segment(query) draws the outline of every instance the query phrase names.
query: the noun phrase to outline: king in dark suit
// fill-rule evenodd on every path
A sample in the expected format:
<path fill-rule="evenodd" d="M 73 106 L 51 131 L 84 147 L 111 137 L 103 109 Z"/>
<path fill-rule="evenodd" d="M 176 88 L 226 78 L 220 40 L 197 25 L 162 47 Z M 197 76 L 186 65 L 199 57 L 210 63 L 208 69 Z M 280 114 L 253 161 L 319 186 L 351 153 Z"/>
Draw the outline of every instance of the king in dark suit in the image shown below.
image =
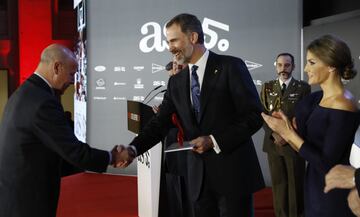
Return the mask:
<path fill-rule="evenodd" d="M 263 149 L 268 155 L 268 159 L 272 183 L 275 215 L 278 217 L 296 217 L 303 216 L 303 212 L 304 208 L 303 201 L 305 162 L 282 138 L 275 133 L 264 123 L 265 136 L 264 137 Z M 261 99 L 265 112 L 269 114 L 280 109 L 290 118 L 294 117 L 295 106 L 299 100 L 310 93 L 311 89 L 307 83 L 297 80 L 292 77 L 292 72 L 294 68 L 294 57 L 289 53 L 280 53 L 276 59 L 276 69 L 279 77 L 274 80 L 266 82 L 262 87 L 261 94 Z"/>
<path fill-rule="evenodd" d="M 70 50 L 60 45 L 54 44 L 49 46 L 42 52 L 41 59 L 35 73 L 26 80 L 11 96 L 5 108 L 3 119 L 0 128 L 0 217 L 55 217 L 60 187 L 61 170 L 63 162 L 67 162 L 79 168 L 99 172 L 104 172 L 111 161 L 110 156 L 114 161 L 119 162 L 120 153 L 116 153 L 116 148 L 111 152 L 95 149 L 77 140 L 66 118 L 57 93 L 63 93 L 68 86 L 73 82 L 73 76 L 77 68 L 76 58 Z"/>
<path fill-rule="evenodd" d="M 252 194 L 265 186 L 257 156 L 251 136 L 261 128 L 262 122 L 260 114 L 262 110 L 260 101 L 252 79 L 244 62 L 237 57 L 219 55 L 207 50 L 204 45 L 204 38 L 201 23 L 196 16 L 188 14 L 179 14 L 169 21 L 166 26 L 166 33 L 170 51 L 180 64 L 189 64 L 177 74 L 170 77 L 167 90 L 159 112 L 149 123 L 142 132 L 129 144 L 137 149 L 137 154 L 143 153 L 161 140 L 163 129 L 167 129 L 171 124 L 171 113 L 176 113 L 183 127 L 185 140 L 189 140 L 194 146 L 193 151 L 188 151 L 187 156 L 188 171 L 189 196 L 194 204 L 196 217 L 229 216 L 227 217 L 251 216 L 253 211 Z"/>

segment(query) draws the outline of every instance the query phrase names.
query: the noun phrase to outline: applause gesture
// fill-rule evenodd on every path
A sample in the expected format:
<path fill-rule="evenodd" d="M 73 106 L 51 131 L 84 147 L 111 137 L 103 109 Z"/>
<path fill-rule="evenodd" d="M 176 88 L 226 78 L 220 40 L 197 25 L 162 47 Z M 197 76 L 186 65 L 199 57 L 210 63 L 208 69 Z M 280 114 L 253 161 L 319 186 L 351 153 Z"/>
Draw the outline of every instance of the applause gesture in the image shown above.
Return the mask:
<path fill-rule="evenodd" d="M 296 121 L 294 117 L 291 122 L 286 115 L 280 110 L 280 111 L 273 112 L 271 116 L 264 113 L 262 113 L 264 120 L 273 131 L 275 131 L 272 135 L 274 138 L 274 143 L 281 146 L 286 144 L 285 138 L 287 138 L 288 132 L 291 131 L 297 130 Z"/>
<path fill-rule="evenodd" d="M 304 141 L 303 140 L 296 132 L 296 126 L 294 127 L 292 123 L 284 113 L 280 110 L 279 111 L 273 112 L 271 116 L 264 113 L 261 113 L 262 116 L 267 125 L 275 132 L 287 142 L 295 151 L 299 151 L 299 150 L 301 146 Z"/>
<path fill-rule="evenodd" d="M 281 111 L 276 111 L 278 112 L 273 112 L 271 116 L 264 113 L 262 113 L 264 120 L 270 128 L 286 140 L 288 133 L 288 132 L 293 130 L 292 124 L 291 123 L 285 114 Z"/>
<path fill-rule="evenodd" d="M 287 144 L 285 140 L 278 134 L 275 132 L 274 133 L 273 131 L 272 136 L 274 139 L 274 144 L 278 145 L 279 146 L 283 146 Z"/>

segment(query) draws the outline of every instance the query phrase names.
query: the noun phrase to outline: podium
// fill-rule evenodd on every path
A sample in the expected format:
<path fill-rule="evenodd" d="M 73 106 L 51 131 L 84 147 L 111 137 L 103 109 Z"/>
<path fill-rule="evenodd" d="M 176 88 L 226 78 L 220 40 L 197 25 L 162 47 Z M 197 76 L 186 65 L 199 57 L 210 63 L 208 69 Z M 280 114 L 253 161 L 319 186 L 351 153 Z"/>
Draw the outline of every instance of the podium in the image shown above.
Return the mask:
<path fill-rule="evenodd" d="M 160 143 L 149 150 L 143 154 L 137 157 L 137 171 L 138 177 L 137 181 L 138 187 L 138 213 L 139 217 L 158 217 L 159 205 L 160 178 L 161 168 L 162 144 Z M 128 100 L 127 102 L 128 130 L 137 134 L 139 133 L 148 122 L 154 115 L 154 113 L 151 107 L 140 102 L 132 101 Z"/>

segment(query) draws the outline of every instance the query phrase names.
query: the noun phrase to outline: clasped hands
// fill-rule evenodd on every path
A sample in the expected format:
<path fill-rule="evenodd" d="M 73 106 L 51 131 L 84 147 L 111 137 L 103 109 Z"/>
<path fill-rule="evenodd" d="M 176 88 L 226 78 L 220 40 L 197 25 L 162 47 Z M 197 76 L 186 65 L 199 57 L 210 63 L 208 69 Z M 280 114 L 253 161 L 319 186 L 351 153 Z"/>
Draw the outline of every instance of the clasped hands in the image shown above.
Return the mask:
<path fill-rule="evenodd" d="M 124 168 L 128 166 L 133 160 L 136 156 L 136 154 L 132 148 L 128 146 L 129 147 L 125 147 L 124 145 L 117 145 L 111 150 L 112 160 L 111 165 L 116 168 Z"/>

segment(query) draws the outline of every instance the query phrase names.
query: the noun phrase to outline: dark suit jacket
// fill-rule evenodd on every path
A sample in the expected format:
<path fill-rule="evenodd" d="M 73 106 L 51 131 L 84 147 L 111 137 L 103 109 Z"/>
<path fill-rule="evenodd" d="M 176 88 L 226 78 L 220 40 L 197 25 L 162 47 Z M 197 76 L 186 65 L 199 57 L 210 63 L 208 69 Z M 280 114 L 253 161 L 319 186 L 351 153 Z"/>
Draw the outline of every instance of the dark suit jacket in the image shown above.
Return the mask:
<path fill-rule="evenodd" d="M 90 148 L 87 144 L 78 141 L 74 134 L 65 117 L 63 109 L 59 101 L 52 93 L 50 88 L 38 75 L 33 75 L 27 80 L 13 94 L 10 98 L 5 108 L 3 120 L 0 127 L 0 216 L 17 217 L 31 216 L 35 217 L 55 217 L 59 193 L 60 185 L 61 167 L 63 160 L 67 161 L 79 168 L 100 172 L 106 171 L 109 161 L 109 153 L 105 151 Z"/>
<path fill-rule="evenodd" d="M 221 154 L 216 154 L 213 149 L 201 155 L 190 151 L 188 155 L 188 170 L 190 198 L 195 201 L 200 193 L 205 167 L 208 175 L 219 187 L 222 194 L 236 194 L 240 196 L 254 192 L 264 187 L 263 178 L 254 146 L 251 137 L 262 125 L 262 119 L 260 115 L 262 108 L 255 86 L 244 62 L 240 59 L 234 57 L 218 55 L 210 52 L 207 62 L 201 90 L 201 100 L 200 123 L 196 122 L 190 98 L 190 76 L 188 66 L 169 79 L 167 90 L 159 113 L 131 143 L 137 148 L 140 155 L 162 139 L 162 129 L 170 127 L 171 113 L 176 112 L 184 129 L 185 140 L 191 140 L 204 135 L 213 135 L 221 150 Z"/>
<path fill-rule="evenodd" d="M 261 99 L 264 109 L 267 114 L 272 114 L 267 110 L 277 110 L 281 109 L 288 117 L 291 121 L 294 116 L 295 107 L 298 101 L 305 97 L 306 95 L 310 94 L 311 90 L 310 85 L 302 81 L 297 80 L 293 78 L 290 82 L 283 95 L 282 96 L 280 83 L 278 79 L 267 82 L 263 85 L 260 93 Z M 298 156 L 297 152 L 289 145 L 281 146 L 275 145 L 271 139 L 271 135 L 273 131 L 265 123 L 263 126 L 265 133 L 263 145 L 263 150 L 268 153 L 277 154 L 287 156 Z"/>
<path fill-rule="evenodd" d="M 360 168 L 357 168 L 355 172 L 355 181 L 357 190 L 359 195 L 360 195 Z"/>

